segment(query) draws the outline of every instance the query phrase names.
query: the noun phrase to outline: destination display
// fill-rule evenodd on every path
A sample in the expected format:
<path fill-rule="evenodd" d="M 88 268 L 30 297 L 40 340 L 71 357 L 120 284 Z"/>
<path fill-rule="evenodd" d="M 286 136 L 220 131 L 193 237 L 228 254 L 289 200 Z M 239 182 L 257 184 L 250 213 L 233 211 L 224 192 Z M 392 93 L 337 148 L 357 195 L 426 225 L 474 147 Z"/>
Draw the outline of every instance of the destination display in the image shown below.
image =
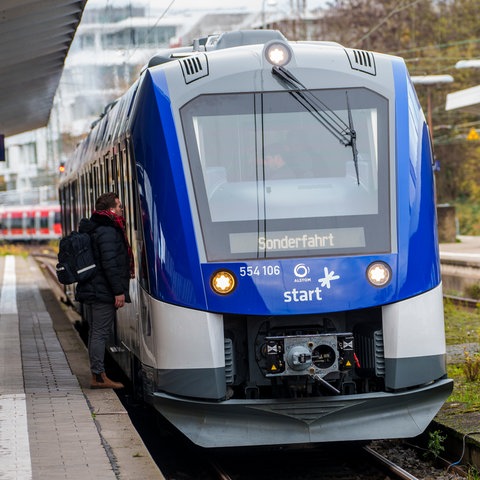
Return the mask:
<path fill-rule="evenodd" d="M 365 235 L 363 227 L 352 227 L 350 228 L 341 228 L 297 231 L 282 231 L 270 232 L 266 235 L 260 235 L 256 232 L 238 233 L 232 233 L 229 235 L 230 243 L 230 249 L 232 254 L 240 254 L 254 251 L 263 252 L 284 252 L 314 250 L 321 250 L 345 248 L 365 248 Z"/>

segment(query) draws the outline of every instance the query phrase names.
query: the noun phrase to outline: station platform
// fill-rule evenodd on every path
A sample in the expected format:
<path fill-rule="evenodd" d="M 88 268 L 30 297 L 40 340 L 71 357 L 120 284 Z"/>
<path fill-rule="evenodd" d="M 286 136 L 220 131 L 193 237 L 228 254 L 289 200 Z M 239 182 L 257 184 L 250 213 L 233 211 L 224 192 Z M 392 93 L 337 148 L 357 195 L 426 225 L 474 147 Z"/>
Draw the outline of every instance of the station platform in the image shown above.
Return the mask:
<path fill-rule="evenodd" d="M 164 479 L 132 424 L 122 404 L 113 390 L 92 390 L 88 388 L 90 377 L 87 350 L 68 317 L 68 313 L 52 292 L 48 282 L 33 258 L 18 256 L 0 256 L 0 479 L 5 480 L 43 480 L 66 479 L 70 480 L 145 479 Z"/>
<path fill-rule="evenodd" d="M 458 236 L 456 242 L 452 243 L 441 243 L 439 246 L 440 251 L 441 271 L 444 294 L 453 294 L 465 297 L 469 297 L 469 291 L 472 287 L 477 288 L 480 283 L 480 236 Z"/>
<path fill-rule="evenodd" d="M 447 260 L 454 260 L 462 262 L 480 263 L 480 236 L 457 236 L 457 241 L 453 243 L 439 243 L 440 257 L 442 261 Z"/>

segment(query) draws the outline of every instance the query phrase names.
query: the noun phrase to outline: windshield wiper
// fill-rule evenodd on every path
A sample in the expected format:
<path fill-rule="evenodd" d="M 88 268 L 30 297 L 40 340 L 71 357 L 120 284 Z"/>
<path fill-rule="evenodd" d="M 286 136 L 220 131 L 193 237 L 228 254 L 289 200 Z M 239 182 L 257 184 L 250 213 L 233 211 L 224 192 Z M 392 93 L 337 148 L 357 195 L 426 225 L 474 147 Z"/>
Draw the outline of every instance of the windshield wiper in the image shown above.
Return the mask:
<path fill-rule="evenodd" d="M 356 144 L 356 131 L 353 124 L 353 119 L 351 109 L 349 104 L 348 91 L 345 91 L 347 107 L 348 111 L 349 129 L 350 141 L 350 145 L 352 149 L 353 159 L 356 174 L 357 184 L 360 185 L 359 177 L 358 160 L 358 152 Z"/>
<path fill-rule="evenodd" d="M 272 67 L 272 73 L 285 83 L 291 90 L 289 93 L 315 118 L 344 146 L 349 146 L 352 148 L 353 160 L 355 168 L 357 183 L 359 186 L 358 153 L 356 145 L 356 132 L 354 128 L 352 114 L 348 97 L 348 92 L 345 91 L 348 114 L 348 125 L 331 109 L 325 103 L 320 100 L 310 91 L 289 71 L 285 67 L 277 66 Z"/>

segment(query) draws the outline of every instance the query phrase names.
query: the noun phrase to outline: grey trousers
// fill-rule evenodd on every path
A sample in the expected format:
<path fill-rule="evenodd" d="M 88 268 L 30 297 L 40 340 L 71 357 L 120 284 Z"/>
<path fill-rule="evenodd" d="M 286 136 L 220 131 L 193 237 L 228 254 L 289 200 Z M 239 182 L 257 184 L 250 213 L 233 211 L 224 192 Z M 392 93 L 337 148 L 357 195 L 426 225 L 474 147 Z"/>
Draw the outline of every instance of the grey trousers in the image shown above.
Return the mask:
<path fill-rule="evenodd" d="M 106 344 L 113 332 L 113 328 L 116 314 L 116 310 L 114 304 L 98 303 L 92 304 L 84 304 L 84 313 L 87 319 L 89 325 L 88 344 L 88 348 L 91 372 L 95 374 L 99 374 L 105 372 L 104 360 Z"/>

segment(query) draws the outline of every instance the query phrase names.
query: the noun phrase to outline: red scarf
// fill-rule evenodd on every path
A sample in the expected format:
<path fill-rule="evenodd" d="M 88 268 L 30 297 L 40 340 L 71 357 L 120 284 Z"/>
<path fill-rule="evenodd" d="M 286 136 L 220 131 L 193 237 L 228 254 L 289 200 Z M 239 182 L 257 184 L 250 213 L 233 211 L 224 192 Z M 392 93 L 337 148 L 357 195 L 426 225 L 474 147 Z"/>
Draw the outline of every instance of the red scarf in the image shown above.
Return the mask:
<path fill-rule="evenodd" d="M 126 232 L 126 225 L 125 218 L 114 213 L 109 210 L 96 210 L 92 213 L 95 215 L 106 216 L 122 231 L 127 249 L 129 260 L 130 278 L 135 278 L 134 259 L 132 250 L 130 245 L 128 239 Z"/>

